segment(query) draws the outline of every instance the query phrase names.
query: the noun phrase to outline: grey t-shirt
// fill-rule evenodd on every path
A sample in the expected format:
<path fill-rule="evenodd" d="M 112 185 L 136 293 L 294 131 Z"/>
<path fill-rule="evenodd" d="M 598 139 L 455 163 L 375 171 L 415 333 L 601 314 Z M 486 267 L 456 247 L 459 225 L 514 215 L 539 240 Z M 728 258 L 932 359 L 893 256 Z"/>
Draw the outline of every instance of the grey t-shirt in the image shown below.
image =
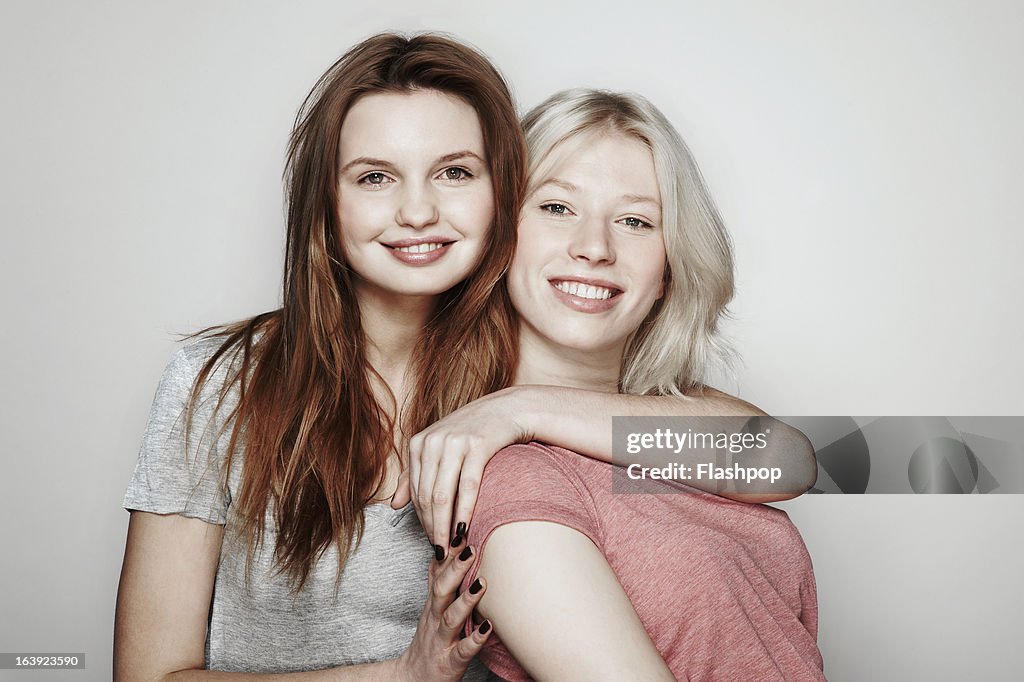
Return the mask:
<path fill-rule="evenodd" d="M 276 535 L 269 512 L 265 524 L 264 544 L 255 556 L 249 588 L 245 583 L 246 548 L 239 542 L 238 521 L 230 501 L 238 494 L 242 463 L 236 454 L 226 490 L 220 472 L 230 433 L 220 415 L 230 414 L 238 398 L 230 393 L 221 411 L 215 413 L 216 396 L 228 373 L 221 365 L 207 381 L 191 425 L 186 453 L 184 410 L 198 372 L 219 345 L 220 339 L 207 339 L 191 343 L 174 354 L 158 386 L 134 473 L 122 504 L 126 509 L 186 516 L 225 526 L 206 643 L 206 667 L 212 670 L 259 672 L 291 672 L 379 661 L 399 657 L 411 641 L 427 595 L 427 568 L 434 554 L 411 505 L 396 511 L 386 503 L 366 506 L 364 535 L 344 568 L 336 601 L 334 594 L 338 551 L 333 544 L 315 565 L 304 589 L 293 596 L 287 577 L 273 573 L 273 551 Z M 464 679 L 484 679 L 486 672 L 476 661 Z"/>

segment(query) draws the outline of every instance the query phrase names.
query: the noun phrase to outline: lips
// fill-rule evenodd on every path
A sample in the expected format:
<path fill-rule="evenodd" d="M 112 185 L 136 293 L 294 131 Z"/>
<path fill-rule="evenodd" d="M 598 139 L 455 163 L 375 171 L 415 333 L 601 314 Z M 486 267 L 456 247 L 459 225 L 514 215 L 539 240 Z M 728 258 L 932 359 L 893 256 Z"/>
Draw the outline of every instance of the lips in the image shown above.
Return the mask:
<path fill-rule="evenodd" d="M 385 246 L 392 248 L 401 248 L 424 244 L 448 244 L 457 240 L 440 236 L 423 236 L 419 237 L 385 242 L 380 242 Z"/>
<path fill-rule="evenodd" d="M 605 280 L 575 277 L 556 277 L 548 280 L 557 300 L 571 309 L 588 313 L 599 313 L 610 309 L 616 305 L 623 290 L 614 283 Z"/>
<path fill-rule="evenodd" d="M 558 290 L 568 294 L 588 299 L 604 300 L 610 298 L 614 290 L 608 288 L 567 281 L 562 281 L 552 283 Z"/>
<path fill-rule="evenodd" d="M 403 263 L 410 265 L 426 265 L 441 259 L 448 251 L 455 240 L 433 236 L 427 236 L 418 238 L 406 239 L 389 242 L 380 242 L 396 259 Z"/>
<path fill-rule="evenodd" d="M 428 242 L 426 243 L 414 244 L 406 246 L 396 247 L 390 247 L 396 250 L 408 253 L 427 253 L 442 247 L 445 245 L 439 242 Z"/>

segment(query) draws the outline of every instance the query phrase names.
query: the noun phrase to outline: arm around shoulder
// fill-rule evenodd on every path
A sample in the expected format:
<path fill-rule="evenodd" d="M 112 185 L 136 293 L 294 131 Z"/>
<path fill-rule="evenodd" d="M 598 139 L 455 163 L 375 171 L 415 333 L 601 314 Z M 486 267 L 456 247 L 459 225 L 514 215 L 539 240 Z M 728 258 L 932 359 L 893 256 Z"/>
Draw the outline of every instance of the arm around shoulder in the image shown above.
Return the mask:
<path fill-rule="evenodd" d="M 753 503 L 781 501 L 799 496 L 812 487 L 817 477 L 817 465 L 812 444 L 799 430 L 771 417 L 756 405 L 709 387 L 703 387 L 700 393 L 685 396 L 620 394 L 550 386 L 532 385 L 517 387 L 504 398 L 512 403 L 521 429 L 531 434 L 533 439 L 562 447 L 593 458 L 622 465 L 636 463 L 646 466 L 647 462 L 613 457 L 613 416 L 636 417 L 687 417 L 695 430 L 741 432 L 750 428 L 751 420 L 769 421 L 773 434 L 764 449 L 749 448 L 743 461 L 732 458 L 743 466 L 778 468 L 783 478 L 768 488 L 761 481 L 748 485 L 735 481 L 726 486 L 707 478 L 692 478 L 685 481 L 688 485 L 735 500 Z M 679 463 L 688 465 L 693 472 L 700 463 L 710 464 L 717 453 L 713 450 L 693 450 L 680 453 Z M 549 405 L 559 405 L 557 418 L 553 418 Z"/>

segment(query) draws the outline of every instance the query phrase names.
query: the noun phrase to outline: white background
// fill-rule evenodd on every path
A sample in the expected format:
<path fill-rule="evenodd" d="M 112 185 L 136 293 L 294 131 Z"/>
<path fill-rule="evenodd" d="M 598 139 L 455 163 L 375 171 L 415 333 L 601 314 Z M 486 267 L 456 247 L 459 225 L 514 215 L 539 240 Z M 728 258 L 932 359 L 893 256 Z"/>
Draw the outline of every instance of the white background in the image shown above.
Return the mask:
<path fill-rule="evenodd" d="M 128 516 L 120 507 L 157 379 L 173 348 L 174 335 L 277 307 L 283 249 L 282 166 L 287 135 L 298 105 L 319 74 L 352 44 L 378 30 L 444 30 L 481 47 L 509 77 L 524 110 L 561 87 L 586 86 L 636 90 L 659 104 L 689 141 L 731 230 L 738 253 L 738 292 L 729 329 L 746 362 L 729 389 L 777 414 L 906 415 L 1023 414 L 1022 234 L 1024 10 L 1019 2 L 839 2 L 520 3 L 326 2 L 4 2 L 0 11 L 2 261 L 0 545 L 0 651 L 87 652 L 88 669 L 53 677 L 108 680 L 115 592 Z M 820 644 L 830 680 L 1011 679 L 1021 668 L 1024 496 L 809 496 L 784 505 L 804 534 L 816 567 L 821 611 Z"/>

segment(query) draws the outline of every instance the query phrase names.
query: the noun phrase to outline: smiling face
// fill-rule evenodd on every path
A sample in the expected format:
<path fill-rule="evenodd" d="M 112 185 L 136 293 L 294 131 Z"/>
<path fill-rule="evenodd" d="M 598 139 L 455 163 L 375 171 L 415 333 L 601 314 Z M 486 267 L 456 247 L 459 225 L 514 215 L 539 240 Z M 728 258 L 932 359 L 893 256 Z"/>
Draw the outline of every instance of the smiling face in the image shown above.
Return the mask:
<path fill-rule="evenodd" d="M 586 133 L 558 144 L 552 151 L 540 183 L 527 199 L 520 217 L 517 251 L 508 277 L 509 293 L 521 319 L 521 334 L 523 345 L 537 344 L 562 350 L 611 353 L 620 360 L 629 336 L 638 328 L 662 293 L 666 256 L 661 226 L 660 195 L 651 150 L 640 140 L 616 131 Z"/>
<path fill-rule="evenodd" d="M 494 213 L 493 192 L 480 123 L 474 108 L 460 99 L 431 89 L 402 93 L 376 93 L 363 96 L 348 110 L 340 134 L 339 212 L 341 244 L 349 267 L 355 272 L 357 292 L 388 296 L 436 296 L 467 278 L 479 262 Z"/>

